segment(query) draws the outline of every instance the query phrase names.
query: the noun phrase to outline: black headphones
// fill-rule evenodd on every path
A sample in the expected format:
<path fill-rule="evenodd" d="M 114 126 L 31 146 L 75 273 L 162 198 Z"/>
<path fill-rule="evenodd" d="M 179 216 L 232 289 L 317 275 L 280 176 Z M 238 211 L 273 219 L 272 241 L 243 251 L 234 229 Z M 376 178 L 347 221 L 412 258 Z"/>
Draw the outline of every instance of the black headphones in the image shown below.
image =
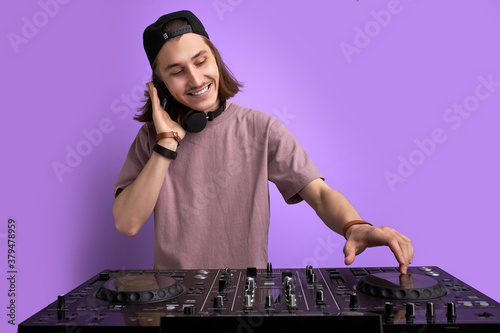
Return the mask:
<path fill-rule="evenodd" d="M 222 101 L 220 106 L 217 110 L 210 112 L 206 114 L 202 111 L 192 110 L 186 107 L 182 104 L 178 102 L 177 103 L 182 110 L 180 119 L 179 123 L 186 131 L 194 133 L 200 132 L 202 130 L 206 127 L 207 121 L 211 121 L 221 114 L 224 110 L 226 106 L 226 100 Z M 167 102 L 174 100 L 174 97 L 171 95 L 163 81 L 153 72 L 153 83 L 156 89 L 162 91 L 166 96 Z M 177 121 L 172 113 L 169 112 L 170 117 L 175 121 Z"/>

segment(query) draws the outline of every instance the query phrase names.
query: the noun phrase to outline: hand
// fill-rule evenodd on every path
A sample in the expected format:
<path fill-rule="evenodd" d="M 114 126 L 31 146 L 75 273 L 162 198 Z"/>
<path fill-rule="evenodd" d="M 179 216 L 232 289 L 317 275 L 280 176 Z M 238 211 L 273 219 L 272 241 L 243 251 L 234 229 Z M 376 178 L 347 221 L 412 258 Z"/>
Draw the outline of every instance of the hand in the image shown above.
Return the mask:
<path fill-rule="evenodd" d="M 411 239 L 389 227 L 376 227 L 363 224 L 358 224 L 350 227 L 346 234 L 347 239 L 343 251 L 345 255 L 345 264 L 349 265 L 353 263 L 356 255 L 361 254 L 367 247 L 384 246 L 389 246 L 399 264 L 399 270 L 402 274 L 406 274 L 409 265 L 412 261 L 414 253 Z"/>
<path fill-rule="evenodd" d="M 178 123 L 172 120 L 170 116 L 162 107 L 159 99 L 157 93 L 157 91 L 152 82 L 148 82 L 146 85 L 151 99 L 152 105 L 152 115 L 157 134 L 164 132 L 170 132 L 172 131 L 177 132 L 181 139 L 185 137 L 186 131 Z M 172 138 L 167 140 L 173 140 Z"/>

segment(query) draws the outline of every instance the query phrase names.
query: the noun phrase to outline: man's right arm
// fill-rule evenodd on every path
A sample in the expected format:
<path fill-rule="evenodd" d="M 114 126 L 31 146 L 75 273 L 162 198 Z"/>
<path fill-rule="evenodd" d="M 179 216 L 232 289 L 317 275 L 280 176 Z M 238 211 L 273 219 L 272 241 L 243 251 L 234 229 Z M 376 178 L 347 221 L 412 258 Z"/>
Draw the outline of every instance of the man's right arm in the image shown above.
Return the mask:
<path fill-rule="evenodd" d="M 172 160 L 164 157 L 154 151 L 150 158 L 134 182 L 125 188 L 116 198 L 113 205 L 113 212 L 116 228 L 123 234 L 130 237 L 138 233 L 152 213 L 155 206 L 168 168 Z M 169 138 L 158 141 L 158 144 L 173 151 L 177 150 L 177 143 L 174 139 Z"/>
<path fill-rule="evenodd" d="M 169 166 L 172 160 L 163 156 L 153 151 L 151 156 L 135 180 L 128 186 L 117 196 L 113 205 L 113 212 L 116 228 L 123 234 L 130 237 L 136 235 L 147 221 L 154 209 Z M 178 123 L 174 122 L 161 106 L 156 89 L 150 81 L 147 86 L 152 103 L 153 122 L 157 133 L 176 131 L 181 139 L 185 136 L 186 132 Z M 163 138 L 156 143 L 172 151 L 176 151 L 178 144 L 176 140 L 172 138 Z"/>

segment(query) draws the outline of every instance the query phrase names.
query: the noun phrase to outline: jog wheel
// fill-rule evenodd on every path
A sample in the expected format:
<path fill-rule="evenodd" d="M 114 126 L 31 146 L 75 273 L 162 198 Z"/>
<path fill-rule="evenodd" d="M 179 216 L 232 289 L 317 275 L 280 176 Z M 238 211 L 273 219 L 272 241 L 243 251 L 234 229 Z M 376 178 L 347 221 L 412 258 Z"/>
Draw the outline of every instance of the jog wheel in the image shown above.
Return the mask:
<path fill-rule="evenodd" d="M 427 300 L 440 298 L 446 295 L 446 290 L 440 282 L 431 276 L 416 274 L 403 274 L 391 272 L 385 272 L 368 275 L 362 278 L 357 285 L 356 289 L 361 293 L 375 297 L 396 300 Z"/>

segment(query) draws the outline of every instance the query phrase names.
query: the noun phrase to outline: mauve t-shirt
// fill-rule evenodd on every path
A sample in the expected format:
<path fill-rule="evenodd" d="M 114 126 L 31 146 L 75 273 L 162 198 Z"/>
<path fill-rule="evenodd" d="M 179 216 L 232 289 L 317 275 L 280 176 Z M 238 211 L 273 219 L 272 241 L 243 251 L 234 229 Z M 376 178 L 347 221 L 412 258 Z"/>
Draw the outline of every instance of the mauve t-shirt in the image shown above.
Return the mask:
<path fill-rule="evenodd" d="M 219 117 L 208 123 L 205 129 L 198 133 L 187 133 L 177 150 L 179 156 L 169 165 L 154 211 L 154 269 L 236 268 L 265 267 L 268 260 L 268 236 L 270 216 L 268 180 L 275 184 L 288 204 L 299 203 L 302 199 L 297 193 L 313 180 L 323 177 L 304 150 L 290 133 L 277 119 L 258 111 L 249 109 L 232 103 Z M 156 140 L 154 123 L 150 122 L 143 125 L 131 146 L 120 174 L 114 188 L 115 195 L 134 181 L 149 159 Z"/>

